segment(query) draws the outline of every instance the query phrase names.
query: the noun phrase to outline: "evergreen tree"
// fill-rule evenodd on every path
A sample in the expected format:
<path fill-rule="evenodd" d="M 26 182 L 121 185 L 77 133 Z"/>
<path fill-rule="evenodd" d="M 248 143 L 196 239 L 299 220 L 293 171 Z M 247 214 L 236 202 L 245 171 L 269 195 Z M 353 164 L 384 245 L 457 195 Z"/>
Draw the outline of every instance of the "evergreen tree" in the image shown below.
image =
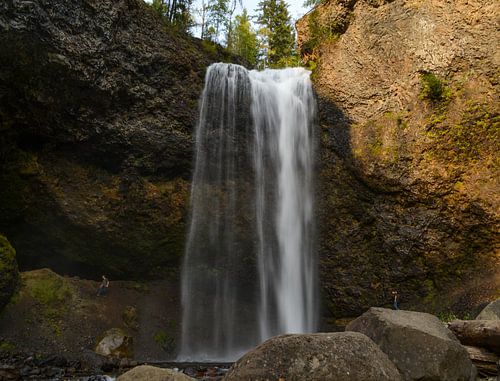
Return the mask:
<path fill-rule="evenodd" d="M 321 3 L 321 0 L 305 0 L 303 4 L 303 6 L 307 8 L 310 7 L 315 7 Z"/>
<path fill-rule="evenodd" d="M 259 46 L 256 33 L 252 30 L 250 18 L 245 8 L 241 15 L 236 16 L 233 30 L 232 31 L 232 38 L 228 40 L 228 48 L 234 53 L 244 58 L 252 67 L 256 67 L 259 50 Z"/>
<path fill-rule="evenodd" d="M 190 8 L 192 0 L 153 0 L 151 5 L 160 15 L 166 19 L 168 23 L 176 26 L 183 31 L 187 31 L 192 24 L 192 18 L 190 12 Z"/>
<path fill-rule="evenodd" d="M 277 67 L 282 67 L 291 62 L 297 61 L 292 57 L 296 56 L 295 49 L 295 35 L 294 30 L 288 10 L 288 6 L 284 0 L 262 0 L 258 5 L 259 16 L 257 21 L 262 27 L 260 31 L 265 58 L 264 66 Z"/>

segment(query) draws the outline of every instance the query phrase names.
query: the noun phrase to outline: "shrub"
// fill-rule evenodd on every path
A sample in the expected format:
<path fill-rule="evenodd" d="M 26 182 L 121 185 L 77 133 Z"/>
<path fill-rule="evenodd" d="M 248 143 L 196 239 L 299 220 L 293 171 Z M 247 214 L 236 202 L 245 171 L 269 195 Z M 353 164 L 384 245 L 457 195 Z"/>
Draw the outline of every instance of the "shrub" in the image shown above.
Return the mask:
<path fill-rule="evenodd" d="M 422 73 L 420 79 L 422 87 L 420 94 L 420 99 L 427 100 L 435 104 L 441 103 L 446 101 L 450 99 L 451 95 L 451 91 L 445 82 L 432 73 Z"/>

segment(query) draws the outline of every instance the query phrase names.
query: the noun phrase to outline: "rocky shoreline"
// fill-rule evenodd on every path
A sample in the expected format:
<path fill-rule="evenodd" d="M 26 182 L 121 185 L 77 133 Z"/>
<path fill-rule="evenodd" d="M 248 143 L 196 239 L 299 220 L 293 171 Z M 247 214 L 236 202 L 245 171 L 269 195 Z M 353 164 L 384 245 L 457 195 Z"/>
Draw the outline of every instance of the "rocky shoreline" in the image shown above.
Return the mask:
<path fill-rule="evenodd" d="M 246 354 L 235 363 L 211 364 L 204 363 L 140 362 L 125 357 L 101 356 L 90 350 L 84 350 L 76 361 L 59 354 L 22 353 L 0 348 L 0 380 L 66 380 L 99 381 L 117 377 L 117 380 L 150 380 L 153 374 L 173 380 L 239 381 L 276 380 L 280 379 L 320 381 L 335 380 L 430 380 L 457 381 L 493 380 L 500 376 L 500 349 L 498 345 L 500 334 L 500 299 L 489 304 L 476 320 L 451 322 L 447 325 L 436 317 L 427 313 L 379 308 L 372 308 L 346 326 L 346 332 L 284 335 L 271 338 Z M 478 345 L 476 349 L 490 356 L 478 358 L 470 349 L 470 345 Z M 463 326 L 478 326 L 482 328 L 471 333 Z"/>

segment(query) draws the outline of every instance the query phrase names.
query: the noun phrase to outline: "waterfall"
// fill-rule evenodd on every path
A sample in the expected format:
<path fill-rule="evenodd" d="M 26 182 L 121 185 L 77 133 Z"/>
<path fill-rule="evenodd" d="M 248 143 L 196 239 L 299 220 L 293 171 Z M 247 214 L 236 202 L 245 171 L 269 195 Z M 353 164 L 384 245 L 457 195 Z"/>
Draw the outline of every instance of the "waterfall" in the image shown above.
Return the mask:
<path fill-rule="evenodd" d="M 315 103 L 308 71 L 301 68 L 290 68 L 281 70 L 249 71 L 239 65 L 215 64 L 208 68 L 200 108 L 200 117 L 196 132 L 196 158 L 191 194 L 191 218 L 182 273 L 182 303 L 183 307 L 182 338 L 178 360 L 216 360 L 231 361 L 267 338 L 282 333 L 314 332 L 317 323 L 316 262 L 313 250 L 313 145 L 312 129 L 315 110 Z"/>

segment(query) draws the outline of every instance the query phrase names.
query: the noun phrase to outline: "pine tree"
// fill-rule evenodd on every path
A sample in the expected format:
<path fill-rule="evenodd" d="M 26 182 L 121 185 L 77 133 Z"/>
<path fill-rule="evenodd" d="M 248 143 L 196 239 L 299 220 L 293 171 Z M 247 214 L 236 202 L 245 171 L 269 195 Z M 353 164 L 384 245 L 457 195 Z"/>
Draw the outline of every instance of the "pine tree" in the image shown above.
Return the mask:
<path fill-rule="evenodd" d="M 161 16 L 165 18 L 167 22 L 175 26 L 184 31 L 187 31 L 192 24 L 192 18 L 190 12 L 190 8 L 192 0 L 153 0 L 151 5 Z"/>
<path fill-rule="evenodd" d="M 259 32 L 263 43 L 265 66 L 276 67 L 282 67 L 289 63 L 295 55 L 295 35 L 294 30 L 288 10 L 288 6 L 284 0 L 262 0 L 258 5 L 259 16 L 257 22 L 262 26 Z"/>
<path fill-rule="evenodd" d="M 244 58 L 248 62 L 250 66 L 255 67 L 257 63 L 257 59 L 259 51 L 259 46 L 256 33 L 252 29 L 250 19 L 246 9 L 244 9 L 241 15 L 236 16 L 234 26 L 232 33 L 232 38 L 227 42 L 231 43 L 227 47 L 234 53 Z"/>

